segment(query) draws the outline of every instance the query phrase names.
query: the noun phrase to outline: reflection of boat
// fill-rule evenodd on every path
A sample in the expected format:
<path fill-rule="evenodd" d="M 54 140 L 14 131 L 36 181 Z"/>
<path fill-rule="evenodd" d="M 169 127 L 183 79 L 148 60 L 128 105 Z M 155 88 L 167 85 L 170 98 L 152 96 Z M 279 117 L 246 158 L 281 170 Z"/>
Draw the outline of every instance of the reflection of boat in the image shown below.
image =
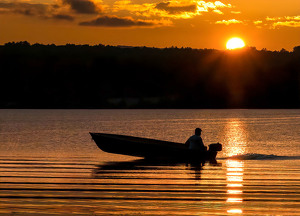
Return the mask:
<path fill-rule="evenodd" d="M 107 162 L 104 164 L 98 165 L 96 169 L 95 168 L 94 173 L 99 174 L 103 171 L 111 170 L 116 171 L 141 170 L 151 170 L 166 169 L 163 167 L 171 166 L 171 167 L 179 165 L 183 165 L 182 164 L 174 161 L 163 161 L 155 160 L 141 159 L 137 159 L 135 160 L 130 161 L 112 162 Z M 187 166 L 189 164 L 183 163 Z M 199 163 L 197 163 L 197 166 L 199 166 Z M 200 162 L 200 166 L 202 165 Z M 108 172 L 103 172 L 106 173 Z"/>
<path fill-rule="evenodd" d="M 178 180 L 177 172 L 175 178 L 171 176 L 166 178 L 165 175 L 169 175 L 171 174 L 170 170 L 177 170 L 182 172 L 184 170 L 190 170 L 192 175 L 194 173 L 194 180 L 201 180 L 201 171 L 204 164 L 200 161 L 196 162 L 195 161 L 191 162 L 183 162 L 164 160 L 157 160 L 141 159 L 137 159 L 139 160 L 116 162 L 107 162 L 103 164 L 99 164 L 93 171 L 92 174 L 93 178 L 98 179 L 107 178 L 107 176 L 116 179 L 121 179 L 125 178 L 130 179 L 156 179 L 153 175 L 155 172 L 155 175 L 161 175 L 160 178 Z M 142 174 L 144 176 L 138 175 L 133 175 L 137 173 Z"/>
<path fill-rule="evenodd" d="M 218 151 L 222 151 L 222 145 L 218 143 L 209 145 L 209 150 L 198 151 L 196 150 L 189 150 L 186 145 L 179 143 L 158 140 L 129 136 L 109 134 L 99 133 L 90 133 L 93 139 L 97 145 L 100 149 L 106 152 L 118 154 L 149 158 L 169 159 L 179 161 L 214 161 L 216 157 Z"/>

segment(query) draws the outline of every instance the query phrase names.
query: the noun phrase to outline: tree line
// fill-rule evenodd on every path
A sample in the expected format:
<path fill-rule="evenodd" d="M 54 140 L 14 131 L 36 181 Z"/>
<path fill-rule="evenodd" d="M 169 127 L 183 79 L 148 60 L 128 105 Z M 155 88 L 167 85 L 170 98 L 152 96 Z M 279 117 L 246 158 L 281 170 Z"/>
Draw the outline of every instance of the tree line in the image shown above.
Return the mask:
<path fill-rule="evenodd" d="M 300 108 L 300 46 L 295 47 L 291 53 L 285 50 L 278 51 L 258 50 L 253 47 L 229 51 L 225 51 L 210 49 L 172 48 L 162 48 L 107 46 L 101 44 L 93 46 L 68 44 L 61 46 L 36 44 L 32 45 L 25 41 L 23 42 L 11 42 L 0 46 L 1 83 L 0 88 L 0 108 Z"/>

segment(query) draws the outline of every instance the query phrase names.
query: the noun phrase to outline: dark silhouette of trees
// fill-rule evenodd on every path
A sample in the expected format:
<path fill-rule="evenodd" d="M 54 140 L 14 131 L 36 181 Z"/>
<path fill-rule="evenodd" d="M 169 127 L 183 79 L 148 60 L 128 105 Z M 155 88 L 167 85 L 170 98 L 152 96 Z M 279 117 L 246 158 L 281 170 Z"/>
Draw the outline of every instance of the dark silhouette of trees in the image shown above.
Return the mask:
<path fill-rule="evenodd" d="M 177 48 L 173 47 L 164 49 L 141 47 L 125 47 L 98 45 L 93 46 L 68 44 L 63 46 L 35 44 L 30 45 L 28 42 L 10 42 L 0 47 L 1 84 L 0 89 L 0 108 L 300 108 L 300 46 L 295 47 L 292 53 L 283 49 L 279 51 L 258 50 L 253 47 L 230 51 L 223 51 L 208 49 Z"/>

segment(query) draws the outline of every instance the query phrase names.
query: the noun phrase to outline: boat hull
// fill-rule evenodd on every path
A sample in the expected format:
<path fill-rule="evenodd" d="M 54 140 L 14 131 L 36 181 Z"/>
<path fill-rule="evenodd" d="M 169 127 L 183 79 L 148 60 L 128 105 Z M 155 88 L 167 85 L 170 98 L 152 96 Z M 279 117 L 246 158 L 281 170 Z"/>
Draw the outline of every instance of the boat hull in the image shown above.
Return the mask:
<path fill-rule="evenodd" d="M 192 150 L 188 149 L 186 145 L 179 143 L 158 140 L 142 138 L 137 137 L 120 135 L 100 133 L 90 133 L 92 138 L 100 149 L 106 152 L 110 153 L 126 155 L 139 157 L 143 157 L 149 159 L 169 159 L 181 161 L 187 161 L 185 160 L 194 161 L 200 161 L 215 160 L 217 153 L 218 149 L 203 151 Z M 216 145 L 222 145 L 220 144 L 213 144 Z"/>

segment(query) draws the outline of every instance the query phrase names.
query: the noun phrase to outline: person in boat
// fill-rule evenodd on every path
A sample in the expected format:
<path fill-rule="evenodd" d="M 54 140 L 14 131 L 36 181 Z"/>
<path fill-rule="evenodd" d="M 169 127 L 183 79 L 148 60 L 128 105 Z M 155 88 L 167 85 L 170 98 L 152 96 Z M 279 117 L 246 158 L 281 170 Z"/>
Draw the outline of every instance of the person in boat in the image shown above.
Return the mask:
<path fill-rule="evenodd" d="M 207 149 L 206 148 L 204 145 L 203 141 L 201 137 L 201 132 L 203 131 L 199 128 L 196 128 L 195 131 L 195 135 L 191 136 L 186 142 L 185 144 L 187 145 L 189 149 L 194 150 L 199 150 L 203 151 Z"/>

